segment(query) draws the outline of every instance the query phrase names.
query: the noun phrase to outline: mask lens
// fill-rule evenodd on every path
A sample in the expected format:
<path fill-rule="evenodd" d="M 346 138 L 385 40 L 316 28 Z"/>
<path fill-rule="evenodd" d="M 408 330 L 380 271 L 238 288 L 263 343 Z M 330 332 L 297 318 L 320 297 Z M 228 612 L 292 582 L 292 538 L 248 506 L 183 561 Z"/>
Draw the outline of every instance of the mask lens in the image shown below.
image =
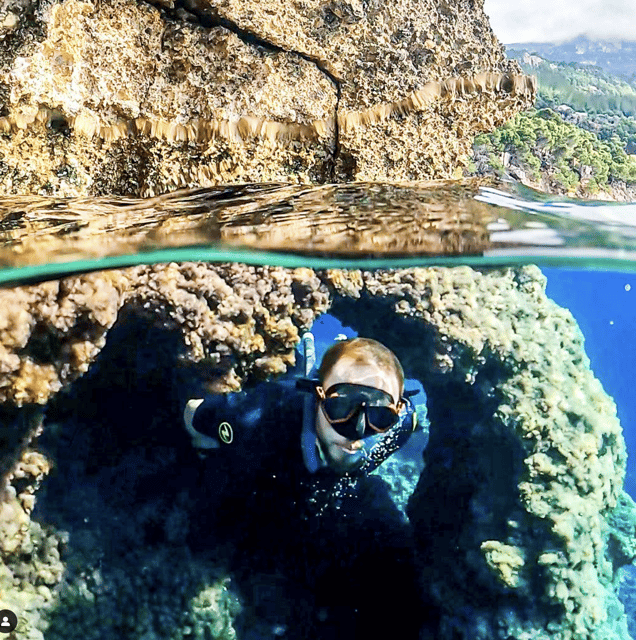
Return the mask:
<path fill-rule="evenodd" d="M 334 397 L 326 398 L 323 402 L 324 409 L 327 417 L 330 421 L 343 421 L 353 414 L 361 404 L 345 396 Z"/>
<path fill-rule="evenodd" d="M 366 408 L 367 421 L 372 427 L 380 431 L 385 431 L 396 425 L 399 418 L 397 414 L 388 407 L 376 406 L 370 406 Z"/>
<path fill-rule="evenodd" d="M 386 407 L 364 407 L 360 406 L 355 408 L 350 417 L 340 420 L 336 420 L 332 421 L 325 408 L 325 411 L 333 429 L 341 435 L 351 440 L 356 440 L 365 437 L 375 435 L 379 432 L 384 433 L 397 424 L 398 416 Z M 364 424 L 365 426 L 363 434 L 358 431 L 358 425 L 361 410 L 365 413 Z"/>
<path fill-rule="evenodd" d="M 358 420 L 359 412 L 357 412 L 348 419 L 341 421 L 331 423 L 332 428 L 338 433 L 348 439 L 354 441 L 371 434 L 367 432 L 372 430 L 365 428 L 364 434 L 360 434 L 358 430 Z"/>
<path fill-rule="evenodd" d="M 333 386 L 325 392 L 327 396 L 322 402 L 324 413 L 333 428 L 341 435 L 353 440 L 386 431 L 397 424 L 399 417 L 391 406 L 392 398 L 385 392 L 378 389 L 345 383 L 341 383 Z M 364 411 L 364 434 L 359 434 L 358 426 L 360 411 Z"/>

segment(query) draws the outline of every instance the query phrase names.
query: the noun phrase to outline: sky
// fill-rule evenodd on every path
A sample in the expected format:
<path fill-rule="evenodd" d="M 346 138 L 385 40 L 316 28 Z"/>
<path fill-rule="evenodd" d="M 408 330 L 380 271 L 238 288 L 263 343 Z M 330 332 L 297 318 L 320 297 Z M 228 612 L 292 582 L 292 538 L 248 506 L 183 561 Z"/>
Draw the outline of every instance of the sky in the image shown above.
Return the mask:
<path fill-rule="evenodd" d="M 636 41 L 636 0 L 485 0 L 484 8 L 491 21 L 494 32 L 502 43 L 543 42 L 560 42 L 584 34 L 596 39 Z"/>

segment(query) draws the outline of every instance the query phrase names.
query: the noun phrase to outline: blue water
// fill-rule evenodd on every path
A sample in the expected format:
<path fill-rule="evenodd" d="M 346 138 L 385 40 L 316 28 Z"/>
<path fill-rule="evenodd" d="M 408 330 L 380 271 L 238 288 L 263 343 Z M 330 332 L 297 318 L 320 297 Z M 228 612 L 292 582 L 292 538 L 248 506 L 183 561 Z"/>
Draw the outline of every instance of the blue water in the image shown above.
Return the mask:
<path fill-rule="evenodd" d="M 636 499 L 636 467 L 632 453 L 636 450 L 636 395 L 634 388 L 636 381 L 636 277 L 631 273 L 603 271 L 567 270 L 552 268 L 542 268 L 547 278 L 547 295 L 561 306 L 571 311 L 585 337 L 585 350 L 590 360 L 592 370 L 617 405 L 617 412 L 624 431 L 628 455 L 625 490 Z M 345 327 L 334 317 L 326 314 L 316 322 L 313 329 L 316 340 L 318 361 L 339 333 L 349 338 L 358 335 L 351 328 Z M 407 380 L 407 388 L 421 387 L 418 380 Z"/>
<path fill-rule="evenodd" d="M 632 497 L 636 497 L 636 470 L 633 453 L 636 449 L 636 396 L 633 389 L 636 379 L 636 279 L 633 274 L 617 272 L 574 271 L 546 268 L 542 272 L 547 276 L 547 295 L 561 306 L 569 309 L 577 321 L 585 339 L 585 351 L 590 359 L 593 372 L 616 403 L 618 415 L 624 431 L 628 455 L 625 489 Z"/>

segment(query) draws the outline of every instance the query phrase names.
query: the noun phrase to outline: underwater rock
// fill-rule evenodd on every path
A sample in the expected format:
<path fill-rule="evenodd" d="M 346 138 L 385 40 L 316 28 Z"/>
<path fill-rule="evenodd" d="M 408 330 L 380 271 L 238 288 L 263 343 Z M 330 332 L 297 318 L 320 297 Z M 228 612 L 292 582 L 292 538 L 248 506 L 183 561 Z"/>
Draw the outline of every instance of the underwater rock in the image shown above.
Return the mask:
<path fill-rule="evenodd" d="M 51 461 L 44 455 L 33 448 L 42 428 L 42 410 L 25 410 L 18 412 L 3 409 L 0 436 L 2 455 L 0 459 L 0 606 L 17 612 L 20 637 L 36 640 L 42 638 L 40 628 L 44 625 L 43 612 L 55 605 L 54 589 L 60 582 L 66 566 L 61 559 L 61 552 L 68 538 L 66 533 L 41 524 L 30 517 L 35 504 L 35 494 L 51 467 Z"/>
<path fill-rule="evenodd" d="M 536 267 L 478 272 L 467 267 L 355 274 L 345 286 L 337 284 L 341 292 L 355 290 L 356 304 L 345 298 L 336 299 L 330 312 L 360 333 L 380 340 L 397 353 L 408 375 L 422 381 L 427 397 L 430 430 L 420 482 L 410 501 L 409 516 L 415 528 L 422 570 L 422 587 L 443 611 L 440 638 L 627 638 L 623 611 L 610 604 L 616 600 L 616 571 L 605 542 L 609 532 L 608 515 L 621 496 L 626 460 L 625 446 L 615 406 L 591 372 L 583 348 L 583 338 L 571 314 L 545 297 L 545 279 Z"/>
<path fill-rule="evenodd" d="M 467 267 L 406 269 L 377 272 L 270 268 L 190 263 L 138 267 L 63 279 L 58 282 L 16 288 L 3 302 L 4 353 L 0 384 L 6 406 L 47 402 L 88 368 L 111 335 L 123 341 L 119 351 L 144 367 L 139 338 L 122 330 L 134 322 L 159 328 L 176 338 L 170 352 L 154 339 L 149 342 L 156 357 L 184 362 L 214 391 L 232 390 L 255 379 L 280 374 L 293 363 L 300 332 L 327 310 L 363 335 L 381 340 L 398 354 L 408 376 L 422 381 L 428 400 L 429 442 L 424 455 L 424 469 L 407 508 L 416 536 L 423 594 L 442 612 L 438 638 L 529 638 L 579 639 L 624 638 L 625 616 L 616 598 L 619 568 L 634 548 L 633 526 L 616 520 L 627 458 L 615 406 L 591 372 L 580 332 L 572 316 L 545 297 L 545 278 L 536 267 L 476 271 Z M 22 492 L 16 489 L 16 464 L 37 449 L 28 439 L 33 427 L 27 422 L 13 424 L 2 457 L 5 496 L 10 509 Z M 135 376 L 116 359 L 102 365 L 110 389 L 121 388 L 129 397 Z M 142 432 L 142 438 L 162 438 L 178 418 L 158 414 L 154 427 Z M 171 377 L 152 373 L 151 398 L 168 396 Z M 179 528 L 184 516 L 166 509 L 166 532 Z M 31 526 L 26 509 L 14 514 L 20 528 Z M 96 413 L 96 428 L 102 434 L 110 417 Z M 97 474 L 101 458 L 87 454 Z M 130 411 L 122 401 L 108 411 Z M 52 605 L 33 604 L 33 612 Z M 14 571 L 5 559 L 5 571 Z"/>
<path fill-rule="evenodd" d="M 450 178 L 467 155 L 475 132 L 491 130 L 534 102 L 535 79 L 520 75 L 518 63 L 507 60 L 481 8 L 467 1 L 451 5 L 433 0 L 398 4 L 322 3 L 263 2 L 215 3 L 192 0 L 175 9 L 173 2 L 138 3 L 128 0 L 108 2 L 69 0 L 57 3 L 18 3 L 0 15 L 0 35 L 7 44 L 0 56 L 0 184 L 5 194 L 41 193 L 67 196 L 109 194 L 149 196 L 182 187 L 237 182 L 327 182 L 335 180 Z"/>
<path fill-rule="evenodd" d="M 636 608 L 636 568 L 632 566 L 624 569 L 624 574 L 621 581 L 619 594 L 621 602 L 624 603 L 624 608 L 626 611 L 633 612 Z M 632 613 L 628 616 L 628 626 L 629 636 L 632 638 L 636 637 L 636 619 Z"/>
<path fill-rule="evenodd" d="M 88 274 L 45 283 L 0 291 L 0 305 L 3 310 L 0 325 L 0 402 L 17 405 L 44 404 L 64 386 L 86 371 L 104 345 L 106 335 L 125 306 L 146 315 L 149 323 L 172 328 L 182 336 L 184 357 L 209 371 L 210 391 L 227 392 L 239 389 L 246 376 L 255 375 L 263 378 L 282 373 L 294 362 L 294 349 L 302 334 L 329 305 L 329 293 L 314 272 L 303 268 L 290 270 L 234 264 L 219 266 L 203 263 L 172 263 Z"/>
<path fill-rule="evenodd" d="M 608 518 L 610 529 L 607 543 L 609 554 L 616 568 L 632 564 L 636 561 L 636 504 L 632 498 L 624 491 L 620 497 L 617 505 Z"/>

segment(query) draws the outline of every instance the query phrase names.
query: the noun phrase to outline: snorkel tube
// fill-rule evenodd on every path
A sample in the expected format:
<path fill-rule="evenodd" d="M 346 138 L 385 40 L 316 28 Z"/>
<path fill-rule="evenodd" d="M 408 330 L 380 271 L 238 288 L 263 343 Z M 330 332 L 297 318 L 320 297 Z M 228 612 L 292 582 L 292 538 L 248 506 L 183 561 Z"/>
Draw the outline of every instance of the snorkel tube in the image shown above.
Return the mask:
<path fill-rule="evenodd" d="M 304 463 L 310 473 L 315 473 L 322 465 L 316 453 L 315 408 L 315 398 L 312 392 L 306 394 L 303 403 L 303 426 L 301 434 L 301 447 Z M 303 353 L 303 374 L 306 380 L 313 378 L 316 372 L 316 357 L 314 335 L 310 332 L 306 332 L 302 337 Z M 311 384 L 308 389 L 302 389 L 308 391 L 312 391 Z"/>
<path fill-rule="evenodd" d="M 411 435 L 417 428 L 417 416 L 414 405 L 410 398 L 418 394 L 420 390 L 404 391 L 403 397 L 405 405 L 398 424 L 386 432 L 362 439 L 362 452 L 364 459 L 357 470 L 360 473 L 367 474 L 372 472 L 390 456 L 401 448 L 407 442 Z"/>

